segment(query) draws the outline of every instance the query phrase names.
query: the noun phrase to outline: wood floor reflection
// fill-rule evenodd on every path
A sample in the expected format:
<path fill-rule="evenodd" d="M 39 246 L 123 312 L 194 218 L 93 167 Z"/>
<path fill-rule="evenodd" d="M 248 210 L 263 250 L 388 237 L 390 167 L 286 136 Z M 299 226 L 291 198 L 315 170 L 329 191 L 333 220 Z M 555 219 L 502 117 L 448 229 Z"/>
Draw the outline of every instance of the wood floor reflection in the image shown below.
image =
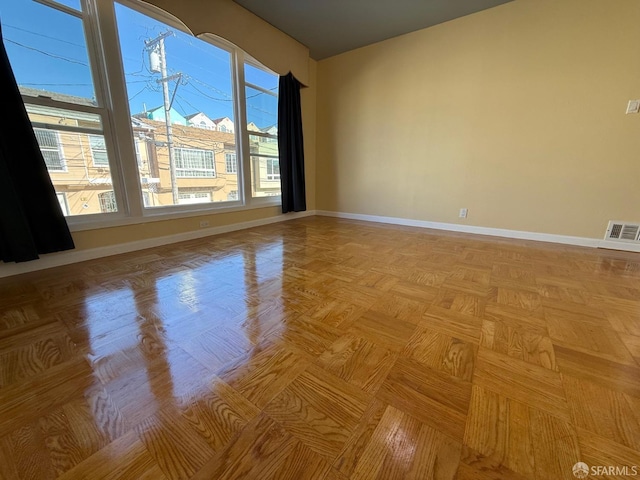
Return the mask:
<path fill-rule="evenodd" d="M 10 278 L 0 282 L 0 479 L 289 479 L 293 480 L 402 479 L 573 479 L 573 464 L 627 466 L 640 465 L 640 255 L 466 235 L 319 217 L 311 217 Z"/>

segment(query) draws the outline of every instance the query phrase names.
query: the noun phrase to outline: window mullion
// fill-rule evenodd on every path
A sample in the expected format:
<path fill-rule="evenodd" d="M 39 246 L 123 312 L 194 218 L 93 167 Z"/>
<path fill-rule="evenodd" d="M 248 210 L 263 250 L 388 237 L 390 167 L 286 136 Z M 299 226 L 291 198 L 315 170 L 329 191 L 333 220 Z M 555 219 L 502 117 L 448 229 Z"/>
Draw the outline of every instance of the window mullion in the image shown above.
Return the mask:
<path fill-rule="evenodd" d="M 250 144 L 249 139 L 246 106 L 245 82 L 244 69 L 245 58 L 243 53 L 238 52 L 234 55 L 235 61 L 235 86 L 237 93 L 235 97 L 236 101 L 236 108 L 238 120 L 239 136 L 238 148 L 241 168 L 239 173 L 242 177 L 242 181 L 238 185 L 242 185 L 241 198 L 245 205 L 251 205 L 253 200 L 251 185 L 251 178 L 252 172 L 251 165 Z"/>
<path fill-rule="evenodd" d="M 113 157 L 118 166 L 115 171 L 118 186 L 115 190 L 116 199 L 121 211 L 127 212 L 132 216 L 142 216 L 143 211 L 141 186 L 138 177 L 137 161 L 130 118 L 117 30 L 115 14 L 113 3 L 93 0 L 85 0 L 92 8 L 97 38 L 101 38 L 101 43 L 97 44 L 104 60 L 101 81 L 96 83 L 102 94 L 107 109 L 110 113 L 105 123 L 105 140 L 109 151 L 114 153 Z M 116 187 L 116 181 L 114 177 L 114 187 Z"/>

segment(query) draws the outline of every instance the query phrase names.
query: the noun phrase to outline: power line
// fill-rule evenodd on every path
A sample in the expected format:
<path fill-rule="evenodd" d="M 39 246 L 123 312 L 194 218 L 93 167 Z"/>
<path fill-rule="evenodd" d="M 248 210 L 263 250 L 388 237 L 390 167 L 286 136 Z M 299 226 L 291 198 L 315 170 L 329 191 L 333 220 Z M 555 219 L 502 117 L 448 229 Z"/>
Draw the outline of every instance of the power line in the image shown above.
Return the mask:
<path fill-rule="evenodd" d="M 54 37 L 45 35 L 37 32 L 21 28 L 13 25 L 7 24 L 3 24 L 4 27 L 10 28 L 44 38 L 53 40 L 80 48 L 87 50 L 86 49 L 86 45 L 82 45 L 71 42 Z"/>
<path fill-rule="evenodd" d="M 184 116 L 186 117 L 186 110 L 182 104 L 180 102 L 177 95 L 176 94 L 176 98 L 174 100 L 176 104 L 177 105 L 176 110 L 178 110 L 178 113 L 180 113 Z M 180 109 L 179 111 L 177 107 L 181 108 Z"/>
<path fill-rule="evenodd" d="M 34 51 L 52 58 L 58 59 L 72 63 L 81 65 L 89 68 L 89 65 L 80 61 L 64 57 L 40 50 L 36 48 L 28 46 L 12 40 L 5 38 L 5 41 L 16 45 L 26 49 Z"/>
<path fill-rule="evenodd" d="M 201 111 L 201 109 L 199 109 L 192 104 L 185 98 L 180 95 L 177 96 L 186 103 L 197 112 Z"/>
<path fill-rule="evenodd" d="M 148 87 L 145 85 L 142 89 L 132 96 L 133 97 L 128 98 L 129 103 L 130 102 L 134 99 L 144 91 L 147 90 Z"/>
<path fill-rule="evenodd" d="M 226 99 L 214 97 L 206 93 L 205 93 L 193 84 L 191 83 L 187 83 L 187 85 L 190 85 L 197 91 L 202 95 L 215 101 L 226 102 L 231 102 L 234 100 L 230 97 Z M 223 94 L 223 95 L 228 96 L 228 95 L 223 92 L 222 92 L 215 88 L 205 84 L 205 85 L 213 90 Z M 201 82 L 195 78 L 189 77 L 189 80 L 194 80 L 199 83 L 203 84 L 205 82 Z"/>

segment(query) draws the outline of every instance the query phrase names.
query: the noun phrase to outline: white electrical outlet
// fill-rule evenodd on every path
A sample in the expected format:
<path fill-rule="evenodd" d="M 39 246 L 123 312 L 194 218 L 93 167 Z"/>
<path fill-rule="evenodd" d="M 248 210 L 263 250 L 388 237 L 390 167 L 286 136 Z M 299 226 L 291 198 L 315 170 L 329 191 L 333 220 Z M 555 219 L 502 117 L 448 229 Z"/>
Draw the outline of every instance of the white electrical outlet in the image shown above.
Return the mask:
<path fill-rule="evenodd" d="M 461 208 L 459 212 L 459 218 L 467 218 L 468 213 L 468 209 L 466 208 Z"/>
<path fill-rule="evenodd" d="M 209 221 L 200 221 L 199 226 L 200 224 L 200 228 L 202 228 L 209 227 L 210 223 Z"/>
<path fill-rule="evenodd" d="M 626 112 L 626 114 L 636 114 L 640 112 L 640 100 L 629 100 Z"/>

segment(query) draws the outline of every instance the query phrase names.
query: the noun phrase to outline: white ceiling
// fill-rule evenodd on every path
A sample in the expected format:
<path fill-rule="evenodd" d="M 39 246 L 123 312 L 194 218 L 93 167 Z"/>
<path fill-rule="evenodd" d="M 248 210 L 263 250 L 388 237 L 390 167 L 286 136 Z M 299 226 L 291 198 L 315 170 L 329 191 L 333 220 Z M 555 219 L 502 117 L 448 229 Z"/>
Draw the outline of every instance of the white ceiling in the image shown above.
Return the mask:
<path fill-rule="evenodd" d="M 393 37 L 428 27 L 506 3 L 513 0 L 269 0 L 233 0 L 239 4 L 308 47 L 312 58 L 319 60 Z"/>

